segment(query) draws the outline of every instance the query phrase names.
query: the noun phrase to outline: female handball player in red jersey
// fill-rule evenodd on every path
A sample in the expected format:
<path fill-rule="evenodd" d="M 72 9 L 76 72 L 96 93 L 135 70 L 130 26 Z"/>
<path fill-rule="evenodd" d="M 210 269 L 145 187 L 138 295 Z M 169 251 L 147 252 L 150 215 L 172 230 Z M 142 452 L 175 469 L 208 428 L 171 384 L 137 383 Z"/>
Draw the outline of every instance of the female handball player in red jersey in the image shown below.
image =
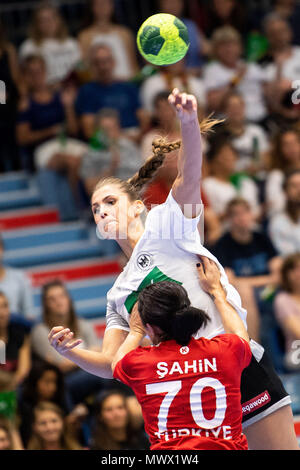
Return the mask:
<path fill-rule="evenodd" d="M 60 348 L 58 340 L 64 337 L 66 330 L 58 326 L 51 330 L 49 337 L 51 344 L 66 357 L 85 370 L 101 377 L 112 378 L 111 364 L 118 349 L 128 335 L 130 315 L 141 290 L 149 284 L 164 280 L 180 283 L 186 290 L 192 305 L 205 311 L 211 320 L 193 336 L 210 338 L 222 334 L 224 330 L 219 313 L 212 299 L 199 285 L 196 265 L 199 255 L 206 256 L 217 264 L 221 274 L 221 282 L 226 292 L 227 298 L 245 323 L 246 311 L 242 308 L 239 294 L 229 282 L 224 270 L 218 261 L 202 244 L 198 229 L 201 222 L 202 208 L 200 191 L 202 160 L 201 132 L 209 130 L 215 121 L 203 120 L 199 125 L 196 100 L 194 96 L 181 93 L 175 88 L 169 98 L 180 120 L 182 140 L 171 144 L 160 140 L 153 143 L 153 154 L 145 163 L 137 174 L 127 181 L 109 177 L 100 180 L 96 186 L 91 200 L 94 217 L 99 233 L 105 238 L 116 240 L 127 257 L 128 262 L 107 295 L 106 327 L 101 353 L 74 348 L 78 343 L 71 340 L 68 347 Z M 243 416 L 243 427 L 250 449 L 297 449 L 298 445 L 294 430 L 292 411 L 290 405 L 291 400 L 269 362 L 262 346 L 251 340 L 252 361 L 242 374 L 241 387 L 242 404 L 245 404 Z M 143 217 L 145 210 L 141 194 L 143 189 L 163 163 L 165 154 L 181 146 L 178 158 L 178 175 L 165 203 L 153 208 L 148 212 L 145 223 Z M 264 402 L 258 400 L 263 396 L 267 397 Z M 71 339 L 71 333 L 67 332 L 67 338 Z"/>
<path fill-rule="evenodd" d="M 136 308 L 130 321 L 131 330 L 115 357 L 112 367 L 114 377 L 132 388 L 142 408 L 146 431 L 150 439 L 152 450 L 248 450 L 247 438 L 242 433 L 242 414 L 240 384 L 242 371 L 249 365 L 252 356 L 247 331 L 237 312 L 226 300 L 226 294 L 220 282 L 220 272 L 215 263 L 207 258 L 202 258 L 203 265 L 199 265 L 199 277 L 203 289 L 212 296 L 220 314 L 225 333 L 210 339 L 203 338 L 196 339 L 192 336 L 210 320 L 206 313 L 191 306 L 186 290 L 177 283 L 166 281 L 151 284 L 140 292 L 138 302 L 138 310 L 142 323 L 142 328 L 135 318 L 139 316 Z M 153 346 L 139 347 L 145 333 L 151 338 Z"/>

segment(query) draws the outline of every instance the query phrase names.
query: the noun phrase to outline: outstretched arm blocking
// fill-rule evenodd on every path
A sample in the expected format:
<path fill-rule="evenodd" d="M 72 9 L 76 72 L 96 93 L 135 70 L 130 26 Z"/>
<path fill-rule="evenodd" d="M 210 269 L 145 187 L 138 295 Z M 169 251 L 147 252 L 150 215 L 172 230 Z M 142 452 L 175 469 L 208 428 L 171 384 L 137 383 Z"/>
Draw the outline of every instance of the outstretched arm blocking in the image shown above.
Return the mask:
<path fill-rule="evenodd" d="M 178 160 L 178 175 L 172 186 L 172 194 L 174 198 L 187 218 L 193 218 L 198 216 L 201 210 L 201 203 L 200 186 L 202 166 L 202 150 L 201 135 L 197 110 L 197 103 L 196 99 L 193 95 L 189 95 L 185 93 L 179 93 L 179 89 L 174 89 L 169 98 L 169 102 L 175 109 L 181 125 L 182 144 Z"/>

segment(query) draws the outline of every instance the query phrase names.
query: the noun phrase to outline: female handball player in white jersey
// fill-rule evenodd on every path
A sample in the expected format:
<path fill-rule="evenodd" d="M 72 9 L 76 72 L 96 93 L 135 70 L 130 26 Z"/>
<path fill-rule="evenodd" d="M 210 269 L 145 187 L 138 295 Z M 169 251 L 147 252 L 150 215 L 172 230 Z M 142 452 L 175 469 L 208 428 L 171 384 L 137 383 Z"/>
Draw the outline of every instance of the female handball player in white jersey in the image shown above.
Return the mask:
<path fill-rule="evenodd" d="M 242 308 L 239 294 L 229 283 L 223 268 L 218 261 L 201 243 L 198 227 L 203 209 L 200 193 L 202 158 L 201 133 L 207 131 L 214 125 L 214 121 L 205 120 L 199 124 L 196 98 L 174 89 L 169 99 L 176 111 L 181 124 L 181 141 L 169 144 L 157 140 L 153 145 L 153 154 L 145 163 L 138 173 L 128 181 L 110 177 L 100 180 L 96 186 L 91 199 L 93 215 L 99 231 L 104 238 L 116 240 L 129 260 L 127 264 L 108 293 L 107 300 L 106 326 L 101 353 L 75 348 L 79 344 L 77 340 L 72 341 L 72 333 L 60 327 L 53 328 L 49 335 L 50 342 L 59 352 L 85 370 L 101 377 L 112 378 L 111 363 L 118 349 L 128 335 L 130 314 L 141 290 L 150 283 L 166 280 L 181 283 L 186 290 L 193 306 L 204 310 L 212 321 L 194 337 L 202 336 L 210 338 L 224 332 L 220 316 L 212 298 L 203 290 L 199 289 L 198 278 L 196 269 L 197 255 L 203 255 L 216 262 L 221 272 L 221 282 L 227 294 L 227 299 L 245 322 L 247 312 Z M 263 348 L 255 342 L 251 340 L 252 361 L 243 373 L 241 385 L 242 404 L 244 404 L 243 427 L 250 449 L 299 449 L 294 430 L 290 399 L 268 360 Z M 151 179 L 164 160 L 165 154 L 181 146 L 178 158 L 178 175 L 173 185 L 166 202 L 150 210 L 143 224 L 145 207 L 141 199 L 142 189 Z"/>

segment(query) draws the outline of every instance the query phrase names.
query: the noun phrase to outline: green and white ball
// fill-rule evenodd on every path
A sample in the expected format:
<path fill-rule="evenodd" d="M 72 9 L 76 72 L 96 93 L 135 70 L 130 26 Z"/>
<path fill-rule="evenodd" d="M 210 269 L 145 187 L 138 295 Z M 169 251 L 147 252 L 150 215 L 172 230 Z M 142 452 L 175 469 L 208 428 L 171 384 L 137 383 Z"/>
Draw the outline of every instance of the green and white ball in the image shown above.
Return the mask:
<path fill-rule="evenodd" d="M 186 54 L 190 45 L 187 29 L 183 22 L 173 15 L 161 13 L 151 16 L 143 23 L 138 32 L 137 37 L 137 45 L 140 52 L 146 60 L 155 65 L 167 65 L 175 63 L 182 59 Z"/>

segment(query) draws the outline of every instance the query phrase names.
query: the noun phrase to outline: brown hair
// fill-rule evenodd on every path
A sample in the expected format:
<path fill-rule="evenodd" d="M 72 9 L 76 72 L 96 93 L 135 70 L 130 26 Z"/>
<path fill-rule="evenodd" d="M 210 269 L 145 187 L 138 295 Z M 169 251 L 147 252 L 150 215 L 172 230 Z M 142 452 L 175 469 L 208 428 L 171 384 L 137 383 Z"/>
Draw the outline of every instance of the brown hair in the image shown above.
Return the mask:
<path fill-rule="evenodd" d="M 66 325 L 63 326 L 70 328 L 71 331 L 74 332 L 74 337 L 78 337 L 79 331 L 78 321 L 73 303 L 68 291 L 65 285 L 62 281 L 58 279 L 54 279 L 46 283 L 42 287 L 42 316 L 44 322 L 50 329 L 55 326 L 51 318 L 52 313 L 47 305 L 47 295 L 49 290 L 54 287 L 61 287 L 65 291 L 69 298 L 70 305 L 69 314 Z"/>
<path fill-rule="evenodd" d="M 55 6 L 48 2 L 44 2 L 38 6 L 35 10 L 33 16 L 29 29 L 29 37 L 37 44 L 41 44 L 43 40 L 41 33 L 38 27 L 38 17 L 40 12 L 44 10 L 51 10 L 55 14 L 59 24 L 57 33 L 56 38 L 61 41 L 64 41 L 68 36 L 68 31 L 65 23 L 59 11 Z"/>
<path fill-rule="evenodd" d="M 62 435 L 61 433 L 60 443 L 62 450 L 77 450 L 82 449 L 80 445 L 75 439 L 71 437 L 65 423 L 64 414 L 60 407 L 53 403 L 44 401 L 46 402 L 40 402 L 34 409 L 34 418 L 36 422 L 38 412 L 50 411 L 54 413 L 61 418 L 64 424 Z M 29 450 L 44 450 L 44 445 L 43 441 L 34 430 L 29 441 L 27 448 Z"/>
<path fill-rule="evenodd" d="M 232 209 L 236 207 L 236 206 L 243 205 L 245 208 L 250 209 L 251 209 L 251 207 L 248 201 L 241 197 L 235 197 L 229 201 L 226 207 L 226 215 L 228 218 L 231 214 Z"/>
<path fill-rule="evenodd" d="M 158 170 L 163 164 L 166 154 L 180 148 L 181 146 L 181 140 L 169 143 L 166 139 L 161 138 L 153 141 L 152 148 L 153 153 L 146 161 L 139 171 L 134 175 L 129 180 L 125 181 L 115 177 L 106 177 L 101 179 L 96 185 L 93 192 L 94 193 L 101 187 L 107 184 L 118 184 L 121 189 L 127 194 L 131 201 L 133 201 L 141 198 L 142 191 L 146 185 L 150 183 Z M 211 131 L 213 127 L 221 122 L 221 121 L 213 119 L 209 116 L 200 122 L 201 134 L 205 134 Z"/>
<path fill-rule="evenodd" d="M 130 414 L 127 406 L 126 399 L 125 395 L 121 391 L 112 389 L 107 391 L 102 392 L 97 401 L 94 414 L 96 416 L 96 420 L 94 428 L 92 434 L 92 443 L 91 448 L 94 450 L 121 450 L 122 443 L 118 442 L 111 436 L 109 428 L 105 424 L 102 419 L 102 411 L 106 400 L 112 396 L 118 396 L 122 398 L 125 407 L 127 411 L 128 416 L 128 420 L 126 426 L 126 443 L 127 445 L 134 441 L 135 435 L 137 431 L 134 432 L 134 429 L 130 419 Z"/>
<path fill-rule="evenodd" d="M 270 155 L 270 161 L 269 168 L 270 170 L 277 169 L 284 171 L 286 170 L 286 163 L 284 155 L 282 149 L 282 137 L 288 133 L 292 133 L 295 134 L 298 138 L 299 141 L 300 139 L 300 135 L 298 131 L 294 128 L 290 128 L 288 129 L 282 130 L 277 133 L 274 137 L 271 148 Z"/>
<path fill-rule="evenodd" d="M 299 262 L 300 264 L 300 253 L 298 252 L 286 257 L 282 265 L 281 270 L 281 287 L 286 291 L 291 293 L 292 291 L 292 287 L 289 280 L 289 275 L 290 271 L 294 269 Z"/>

